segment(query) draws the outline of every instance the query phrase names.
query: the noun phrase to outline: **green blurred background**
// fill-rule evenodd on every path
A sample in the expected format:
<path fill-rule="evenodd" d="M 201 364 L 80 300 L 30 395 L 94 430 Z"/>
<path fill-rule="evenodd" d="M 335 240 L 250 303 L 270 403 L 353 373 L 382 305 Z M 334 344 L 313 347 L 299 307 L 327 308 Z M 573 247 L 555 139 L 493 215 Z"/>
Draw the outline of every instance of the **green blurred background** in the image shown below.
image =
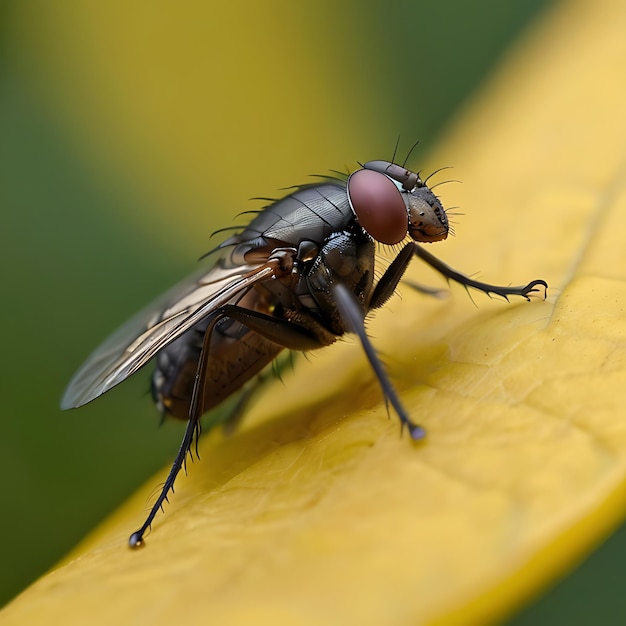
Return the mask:
<path fill-rule="evenodd" d="M 1 524 L 0 602 L 5 602 L 45 571 L 154 472 L 171 461 L 182 435 L 181 424 L 159 423 L 148 394 L 147 372 L 79 411 L 59 412 L 58 400 L 73 371 L 109 332 L 161 291 L 194 269 L 195 259 L 211 247 L 209 234 L 252 206 L 248 197 L 273 195 L 278 188 L 305 181 L 306 174 L 353 166 L 358 159 L 389 158 L 398 134 L 405 150 L 418 137 L 422 144 L 414 160 L 421 160 L 448 122 L 486 78 L 517 38 L 551 6 L 546 0 L 506 3 L 495 0 L 461 1 L 258 3 L 123 3 L 39 2 L 24 0 L 0 4 L 0 195 L 3 281 L 1 382 L 4 407 L 0 424 L 0 475 L 4 476 Z M 624 606 L 618 584 L 626 543 L 622 530 L 567 581 L 511 622 L 517 624 L 553 623 L 557 618 L 580 624 Z"/>

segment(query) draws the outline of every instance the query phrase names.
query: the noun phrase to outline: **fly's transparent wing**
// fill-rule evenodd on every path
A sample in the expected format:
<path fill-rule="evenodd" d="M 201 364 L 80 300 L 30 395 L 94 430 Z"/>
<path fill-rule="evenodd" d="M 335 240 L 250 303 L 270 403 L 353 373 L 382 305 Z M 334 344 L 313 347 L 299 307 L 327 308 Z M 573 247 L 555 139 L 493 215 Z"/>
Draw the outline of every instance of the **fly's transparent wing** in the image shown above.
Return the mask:
<path fill-rule="evenodd" d="M 61 402 L 62 409 L 79 407 L 89 402 L 123 381 L 142 367 L 163 348 L 208 315 L 229 302 L 256 283 L 274 276 L 275 270 L 271 265 L 247 266 L 227 269 L 217 266 L 208 272 L 197 274 L 175 286 L 131 319 L 114 333 L 93 353 L 76 373 L 68 385 Z"/>

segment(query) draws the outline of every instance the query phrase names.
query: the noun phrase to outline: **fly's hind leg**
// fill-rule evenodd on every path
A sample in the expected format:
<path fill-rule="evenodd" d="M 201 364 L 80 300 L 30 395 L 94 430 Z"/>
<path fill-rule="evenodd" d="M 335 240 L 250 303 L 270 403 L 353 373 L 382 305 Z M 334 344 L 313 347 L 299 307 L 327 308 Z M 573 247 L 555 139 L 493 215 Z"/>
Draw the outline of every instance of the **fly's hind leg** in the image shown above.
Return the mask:
<path fill-rule="evenodd" d="M 309 350 L 320 346 L 319 339 L 308 330 L 290 322 L 234 305 L 224 305 L 215 311 L 205 333 L 195 378 L 189 412 L 189 419 L 181 445 L 166 480 L 156 501 L 142 526 L 129 537 L 129 547 L 134 548 L 142 546 L 144 542 L 143 536 L 150 527 L 155 516 L 168 499 L 169 493 L 173 492 L 175 480 L 180 472 L 185 466 L 187 457 L 195 440 L 196 452 L 201 429 L 200 419 L 204 412 L 203 399 L 211 337 L 216 324 L 220 319 L 227 317 L 238 321 L 255 332 L 285 348 L 297 350 Z"/>
<path fill-rule="evenodd" d="M 200 419 L 204 411 L 202 405 L 203 389 L 205 381 L 211 336 L 217 322 L 224 316 L 222 312 L 218 310 L 209 324 L 205 333 L 196 371 L 189 412 L 189 418 L 182 441 L 169 473 L 159 495 L 142 526 L 136 531 L 132 533 L 129 539 L 129 547 L 134 548 L 141 547 L 144 543 L 144 535 L 150 527 L 158 511 L 162 510 L 164 503 L 168 501 L 169 493 L 174 491 L 174 483 L 182 468 L 186 468 L 186 457 L 191 451 L 195 440 L 196 456 L 198 443 L 201 432 L 201 424 Z"/>
<path fill-rule="evenodd" d="M 144 534 L 150 527 L 154 518 L 159 510 L 163 508 L 163 504 L 168 501 L 169 491 L 174 492 L 174 483 L 177 476 L 184 465 L 187 456 L 195 438 L 196 442 L 200 434 L 200 422 L 198 418 L 188 420 L 183 439 L 174 462 L 162 489 L 157 499 L 143 525 L 138 530 L 131 534 L 129 541 L 129 547 L 134 548 L 140 548 L 144 543 Z"/>

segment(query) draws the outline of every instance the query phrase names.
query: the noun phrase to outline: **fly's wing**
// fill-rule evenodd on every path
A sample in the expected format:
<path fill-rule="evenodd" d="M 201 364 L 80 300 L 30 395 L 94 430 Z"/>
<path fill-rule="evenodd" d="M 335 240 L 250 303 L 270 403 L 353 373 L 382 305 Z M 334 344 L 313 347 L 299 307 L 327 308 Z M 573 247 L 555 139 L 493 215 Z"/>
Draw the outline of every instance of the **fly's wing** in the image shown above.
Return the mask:
<path fill-rule="evenodd" d="M 173 287 L 145 309 L 138 313 L 112 335 L 93 353 L 76 373 L 68 385 L 61 402 L 62 409 L 79 407 L 91 401 L 123 381 L 142 367 L 163 348 L 208 315 L 243 293 L 257 282 L 271 278 L 276 270 L 269 265 L 250 265 L 227 269 L 217 266 L 208 272 L 197 274 Z"/>

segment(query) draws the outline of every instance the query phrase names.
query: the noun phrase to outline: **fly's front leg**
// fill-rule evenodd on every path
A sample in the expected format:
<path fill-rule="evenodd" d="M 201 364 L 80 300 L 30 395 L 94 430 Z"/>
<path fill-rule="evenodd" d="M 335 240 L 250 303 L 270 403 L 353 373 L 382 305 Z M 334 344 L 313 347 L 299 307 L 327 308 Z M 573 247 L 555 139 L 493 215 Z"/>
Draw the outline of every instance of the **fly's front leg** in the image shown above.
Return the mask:
<path fill-rule="evenodd" d="M 540 279 L 532 281 L 524 286 L 511 287 L 507 286 L 499 286 L 477 281 L 453 269 L 416 244 L 411 244 L 414 248 L 414 254 L 420 258 L 448 279 L 456 282 L 466 287 L 471 287 L 482 291 L 488 295 L 494 294 L 503 297 L 508 301 L 508 296 L 512 295 L 521 296 L 530 301 L 530 296 L 538 296 L 545 300 L 548 286 L 545 281 Z"/>
<path fill-rule="evenodd" d="M 377 283 L 369 303 L 369 310 L 381 307 L 393 294 L 405 271 L 413 256 L 413 248 L 414 244 L 408 243 L 395 258 L 386 270 Z"/>
<path fill-rule="evenodd" d="M 408 243 L 395 258 L 378 281 L 369 304 L 369 310 L 383 306 L 388 299 L 392 296 L 414 254 L 415 243 Z M 442 290 L 425 287 L 409 281 L 403 281 L 421 293 L 439 298 L 444 296 L 446 292 Z"/>

